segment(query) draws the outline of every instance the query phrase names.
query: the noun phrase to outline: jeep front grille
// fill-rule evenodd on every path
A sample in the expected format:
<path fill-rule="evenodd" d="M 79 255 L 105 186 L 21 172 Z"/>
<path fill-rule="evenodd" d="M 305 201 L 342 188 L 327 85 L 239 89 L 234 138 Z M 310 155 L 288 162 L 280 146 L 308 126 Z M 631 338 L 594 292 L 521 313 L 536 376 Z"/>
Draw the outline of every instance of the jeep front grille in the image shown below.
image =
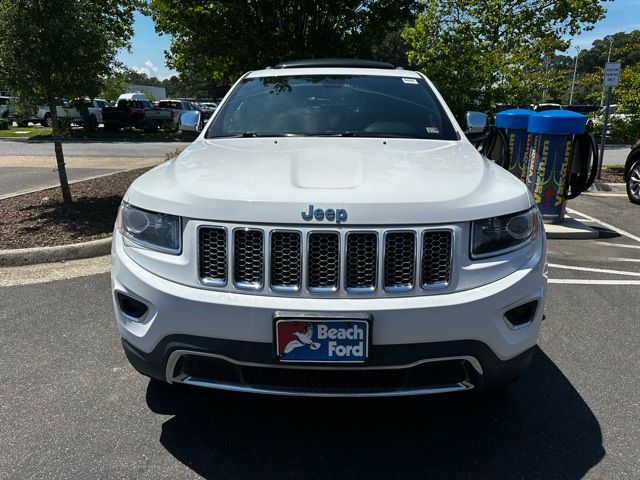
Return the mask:
<path fill-rule="evenodd" d="M 364 295 L 377 293 L 385 295 L 419 294 L 429 290 L 445 289 L 450 285 L 452 274 L 453 228 L 373 229 L 283 229 L 264 227 L 239 228 L 203 225 L 199 227 L 199 274 L 201 283 L 206 286 L 235 290 L 253 291 L 259 293 L 317 295 Z"/>
<path fill-rule="evenodd" d="M 312 233 L 309 235 L 308 268 L 308 281 L 309 291 L 318 293 L 323 292 L 336 292 L 339 286 L 339 251 L 340 235 L 335 232 L 324 232 L 322 233 Z"/>
<path fill-rule="evenodd" d="M 256 290 L 262 288 L 264 281 L 264 234 L 262 230 L 254 229 L 237 229 L 234 233 L 234 285 L 238 288 Z"/>

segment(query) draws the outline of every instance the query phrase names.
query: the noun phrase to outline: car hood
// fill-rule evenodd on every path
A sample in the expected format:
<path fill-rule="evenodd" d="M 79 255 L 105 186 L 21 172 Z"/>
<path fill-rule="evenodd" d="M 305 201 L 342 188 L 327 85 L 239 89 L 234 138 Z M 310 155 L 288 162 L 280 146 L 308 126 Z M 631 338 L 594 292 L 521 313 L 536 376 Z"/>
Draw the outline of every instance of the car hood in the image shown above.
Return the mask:
<path fill-rule="evenodd" d="M 129 190 L 124 200 L 142 208 L 188 217 L 226 222 L 276 224 L 314 223 L 328 225 L 328 220 L 304 222 L 301 213 L 309 211 L 309 205 L 324 209 L 343 209 L 348 211 L 348 225 L 424 224 L 458 222 L 510 213 L 527 209 L 533 204 L 522 182 L 478 153 L 469 142 L 402 139 L 285 137 L 197 140 L 176 158 L 163 163 L 137 179 Z"/>

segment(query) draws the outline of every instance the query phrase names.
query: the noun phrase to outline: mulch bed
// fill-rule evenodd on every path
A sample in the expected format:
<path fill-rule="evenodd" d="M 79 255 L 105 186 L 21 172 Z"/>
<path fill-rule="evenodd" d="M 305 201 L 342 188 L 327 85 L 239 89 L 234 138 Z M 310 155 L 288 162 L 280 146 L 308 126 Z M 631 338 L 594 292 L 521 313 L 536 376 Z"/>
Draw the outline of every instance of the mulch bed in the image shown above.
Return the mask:
<path fill-rule="evenodd" d="M 86 181 L 74 183 L 70 186 L 74 202 L 69 208 L 64 206 L 59 187 L 0 200 L 0 249 L 11 249 L 50 246 L 82 242 L 109 237 L 112 232 L 118 208 L 127 189 L 134 179 L 150 169 L 144 168 L 119 173 Z"/>
<path fill-rule="evenodd" d="M 595 182 L 614 183 L 624 183 L 623 176 L 623 168 L 619 167 L 614 168 L 603 168 L 601 174 L 601 179 Z"/>
<path fill-rule="evenodd" d="M 122 198 L 132 181 L 149 169 L 143 168 L 124 172 L 72 184 L 71 188 L 74 204 L 68 208 L 63 205 L 59 187 L 38 192 L 0 200 L 0 249 L 11 249 L 50 246 L 82 242 L 109 237 L 113 230 L 116 214 Z M 622 169 L 603 169 L 601 182 L 614 183 L 622 183 Z"/>

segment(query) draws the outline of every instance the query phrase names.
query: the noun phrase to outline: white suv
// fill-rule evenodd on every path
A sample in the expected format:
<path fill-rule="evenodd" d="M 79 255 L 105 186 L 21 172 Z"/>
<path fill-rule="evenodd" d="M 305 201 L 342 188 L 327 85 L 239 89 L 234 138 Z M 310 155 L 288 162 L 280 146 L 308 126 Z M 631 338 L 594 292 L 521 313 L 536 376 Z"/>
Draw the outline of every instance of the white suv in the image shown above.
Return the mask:
<path fill-rule="evenodd" d="M 177 157 L 138 177 L 125 195 L 118 217 L 112 246 L 112 286 L 117 323 L 129 361 L 139 372 L 162 381 L 238 391 L 293 395 L 344 396 L 382 396 L 439 393 L 493 387 L 514 381 L 531 360 L 543 316 L 546 288 L 546 245 L 543 227 L 536 205 L 522 182 L 481 155 L 467 139 L 436 89 L 424 75 L 376 62 L 336 60 L 296 61 L 245 74 L 232 88 L 193 144 Z"/>

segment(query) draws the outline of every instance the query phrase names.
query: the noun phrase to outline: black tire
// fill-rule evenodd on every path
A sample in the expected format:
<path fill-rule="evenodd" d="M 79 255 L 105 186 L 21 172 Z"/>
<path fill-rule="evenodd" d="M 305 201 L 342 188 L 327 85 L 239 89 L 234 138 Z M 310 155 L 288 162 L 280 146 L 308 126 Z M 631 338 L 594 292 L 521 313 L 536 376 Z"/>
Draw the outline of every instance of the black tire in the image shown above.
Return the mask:
<path fill-rule="evenodd" d="M 24 128 L 29 126 L 29 121 L 21 120 L 16 122 L 19 128 Z"/>
<path fill-rule="evenodd" d="M 144 122 L 143 125 L 143 131 L 146 133 L 154 133 L 158 130 L 158 126 L 157 123 L 153 122 Z"/>
<path fill-rule="evenodd" d="M 118 125 L 114 123 L 108 122 L 107 121 L 104 125 L 105 130 L 109 132 L 114 132 L 118 130 Z"/>
<path fill-rule="evenodd" d="M 631 202 L 635 204 L 640 204 L 640 156 L 632 164 L 628 172 L 626 187 L 628 196 Z"/>
<path fill-rule="evenodd" d="M 46 113 L 42 121 L 41 120 L 41 125 L 44 127 L 52 127 L 52 122 L 51 118 L 50 113 Z"/>
<path fill-rule="evenodd" d="M 86 132 L 94 132 L 96 131 L 98 127 L 98 123 L 96 117 L 92 114 L 87 121 L 83 123 L 83 130 Z"/>

